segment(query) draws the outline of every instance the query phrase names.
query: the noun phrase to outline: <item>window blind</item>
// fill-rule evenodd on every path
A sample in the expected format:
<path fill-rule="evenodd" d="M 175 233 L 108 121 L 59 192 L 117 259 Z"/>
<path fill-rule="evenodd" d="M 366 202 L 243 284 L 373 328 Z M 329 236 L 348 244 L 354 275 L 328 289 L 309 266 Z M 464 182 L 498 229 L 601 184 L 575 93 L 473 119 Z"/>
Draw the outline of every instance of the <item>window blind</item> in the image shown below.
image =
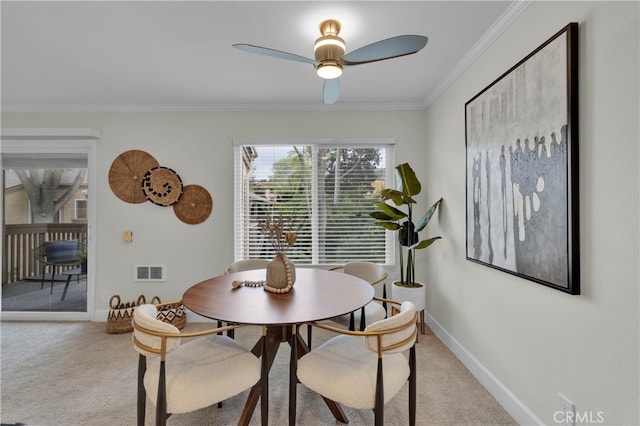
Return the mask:
<path fill-rule="evenodd" d="M 379 192 L 394 176 L 386 165 L 393 164 L 393 145 L 389 143 L 356 142 L 284 143 L 247 141 L 235 143 L 235 259 L 272 258 L 275 254 L 268 238 L 260 231 L 265 219 L 282 222 L 285 228 L 297 234 L 296 242 L 289 248 L 288 257 L 297 264 L 322 265 L 341 264 L 352 261 L 368 261 L 385 264 L 392 263 L 395 240 L 383 229 L 376 226 L 368 213 L 373 210 L 373 201 L 379 197 Z"/>

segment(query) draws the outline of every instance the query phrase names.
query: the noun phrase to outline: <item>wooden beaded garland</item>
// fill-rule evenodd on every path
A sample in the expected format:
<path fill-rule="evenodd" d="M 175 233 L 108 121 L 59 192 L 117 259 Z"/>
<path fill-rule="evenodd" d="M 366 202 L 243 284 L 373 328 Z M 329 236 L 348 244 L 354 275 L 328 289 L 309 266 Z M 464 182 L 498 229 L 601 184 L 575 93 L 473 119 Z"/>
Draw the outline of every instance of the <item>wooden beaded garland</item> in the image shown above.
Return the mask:
<path fill-rule="evenodd" d="M 232 283 L 232 288 L 236 289 L 243 286 L 248 287 L 259 287 L 264 285 L 265 281 L 264 280 L 258 281 L 249 281 L 245 280 L 245 281 L 234 280 Z"/>

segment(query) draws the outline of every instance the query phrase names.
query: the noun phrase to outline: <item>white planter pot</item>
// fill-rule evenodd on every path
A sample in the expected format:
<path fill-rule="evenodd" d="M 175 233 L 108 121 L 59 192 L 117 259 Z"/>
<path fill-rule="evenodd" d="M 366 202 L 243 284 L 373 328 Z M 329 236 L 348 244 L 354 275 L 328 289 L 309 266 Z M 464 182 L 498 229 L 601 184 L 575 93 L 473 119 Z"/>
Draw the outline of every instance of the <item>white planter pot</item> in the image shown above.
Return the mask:
<path fill-rule="evenodd" d="M 426 286 L 422 282 L 420 287 L 404 287 L 398 286 L 394 284 L 390 287 L 392 287 L 392 299 L 400 302 L 407 301 L 411 301 L 416 307 L 417 312 L 425 310 L 426 304 Z"/>

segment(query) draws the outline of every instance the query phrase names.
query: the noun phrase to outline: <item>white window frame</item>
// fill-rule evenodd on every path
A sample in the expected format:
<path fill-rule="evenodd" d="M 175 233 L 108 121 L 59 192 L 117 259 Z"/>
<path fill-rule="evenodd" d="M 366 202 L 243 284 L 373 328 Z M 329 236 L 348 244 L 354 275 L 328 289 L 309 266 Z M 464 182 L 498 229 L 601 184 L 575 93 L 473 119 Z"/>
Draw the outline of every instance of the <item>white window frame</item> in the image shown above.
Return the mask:
<path fill-rule="evenodd" d="M 88 218 L 88 201 L 89 200 L 80 198 L 81 199 L 74 199 L 74 219 L 77 220 L 87 220 Z M 78 211 L 80 210 L 84 210 L 84 217 L 78 217 Z M 85 203 L 85 207 L 83 208 L 79 208 L 78 205 L 81 202 Z"/>
<path fill-rule="evenodd" d="M 86 128 L 3 128 L 0 137 L 1 142 L 0 157 L 1 167 L 5 169 L 4 158 L 5 154 L 17 154 L 32 153 L 36 155 L 51 154 L 52 159 L 59 154 L 78 153 L 83 154 L 87 156 L 88 172 L 87 180 L 89 193 L 96 193 L 97 183 L 97 143 L 101 137 L 101 133 L 98 129 Z M 96 243 L 94 238 L 96 218 L 96 197 L 88 197 L 88 224 L 87 228 L 88 238 L 87 244 L 89 268 L 87 278 L 87 312 L 2 312 L 0 318 L 6 320 L 95 320 L 95 268 L 90 267 L 95 264 Z M 0 184 L 5 185 L 1 178 Z"/>
<path fill-rule="evenodd" d="M 244 216 L 243 195 L 245 181 L 243 175 L 242 159 L 243 151 L 242 146 L 306 146 L 310 145 L 340 147 L 375 146 L 386 149 L 385 164 L 385 182 L 387 187 L 395 184 L 395 139 L 260 139 L 233 139 L 234 153 L 234 227 L 235 231 L 234 246 L 234 261 L 243 260 L 243 251 L 242 242 L 245 238 L 243 220 Z M 386 232 L 385 239 L 385 260 L 384 265 L 386 269 L 395 267 L 396 238 L 394 232 Z M 312 244 L 317 244 L 318 224 L 316 220 L 312 220 Z M 304 267 L 319 267 L 324 268 L 332 265 L 319 264 L 314 254 L 311 264 Z M 312 179 L 312 190 L 317 193 L 317 180 Z M 313 253 L 318 252 L 314 246 Z M 317 209 L 315 203 L 312 208 Z M 315 196 L 313 202 L 317 202 Z"/>

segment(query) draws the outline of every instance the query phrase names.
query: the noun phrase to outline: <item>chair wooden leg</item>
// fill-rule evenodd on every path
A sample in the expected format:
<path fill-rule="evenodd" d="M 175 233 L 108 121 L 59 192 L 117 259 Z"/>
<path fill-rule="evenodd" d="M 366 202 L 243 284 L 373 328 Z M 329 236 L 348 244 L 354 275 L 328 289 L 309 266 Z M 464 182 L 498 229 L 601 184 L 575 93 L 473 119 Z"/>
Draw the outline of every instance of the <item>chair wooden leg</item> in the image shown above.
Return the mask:
<path fill-rule="evenodd" d="M 409 381 L 409 422 L 410 426 L 415 426 L 416 419 L 417 401 L 416 403 L 417 395 L 416 390 L 417 374 L 416 370 L 417 366 L 416 359 L 416 352 L 415 345 L 410 348 L 409 359 L 410 372 Z"/>
<path fill-rule="evenodd" d="M 384 426 L 384 396 L 383 373 L 383 367 L 382 358 L 378 357 L 377 372 L 376 384 L 375 395 L 375 406 L 374 410 L 375 422 L 375 426 Z"/>
<path fill-rule="evenodd" d="M 267 337 L 266 327 L 263 327 L 262 345 L 261 368 L 261 393 L 260 397 L 261 409 L 261 422 L 262 426 L 268 426 L 268 413 L 269 409 L 268 400 L 268 383 L 269 367 Z"/>
<path fill-rule="evenodd" d="M 146 391 L 144 387 L 144 377 L 146 370 L 146 357 L 140 353 L 139 358 L 137 389 L 137 426 L 144 426 L 145 422 L 146 400 Z"/>
<path fill-rule="evenodd" d="M 298 344 L 297 339 L 297 325 L 292 325 L 292 333 L 290 343 L 291 348 L 290 357 L 290 362 L 289 364 L 290 368 L 289 375 L 290 373 L 289 384 L 289 426 L 295 426 L 296 415 L 297 393 L 297 348 Z"/>
<path fill-rule="evenodd" d="M 360 331 L 364 331 L 364 330 L 366 327 L 365 306 L 364 308 L 364 305 L 361 309 L 360 327 Z"/>
<path fill-rule="evenodd" d="M 311 349 L 312 345 L 312 331 L 313 327 L 311 325 L 307 324 L 307 344 L 310 349 Z"/>
<path fill-rule="evenodd" d="M 387 300 L 387 296 L 386 283 L 383 283 L 383 299 Z M 388 314 L 387 306 L 387 301 L 383 302 L 383 307 L 386 313 L 387 312 Z M 386 316 L 385 317 L 386 319 Z"/>
<path fill-rule="evenodd" d="M 423 309 L 420 313 L 420 326 L 421 334 L 425 335 L 425 312 Z"/>

